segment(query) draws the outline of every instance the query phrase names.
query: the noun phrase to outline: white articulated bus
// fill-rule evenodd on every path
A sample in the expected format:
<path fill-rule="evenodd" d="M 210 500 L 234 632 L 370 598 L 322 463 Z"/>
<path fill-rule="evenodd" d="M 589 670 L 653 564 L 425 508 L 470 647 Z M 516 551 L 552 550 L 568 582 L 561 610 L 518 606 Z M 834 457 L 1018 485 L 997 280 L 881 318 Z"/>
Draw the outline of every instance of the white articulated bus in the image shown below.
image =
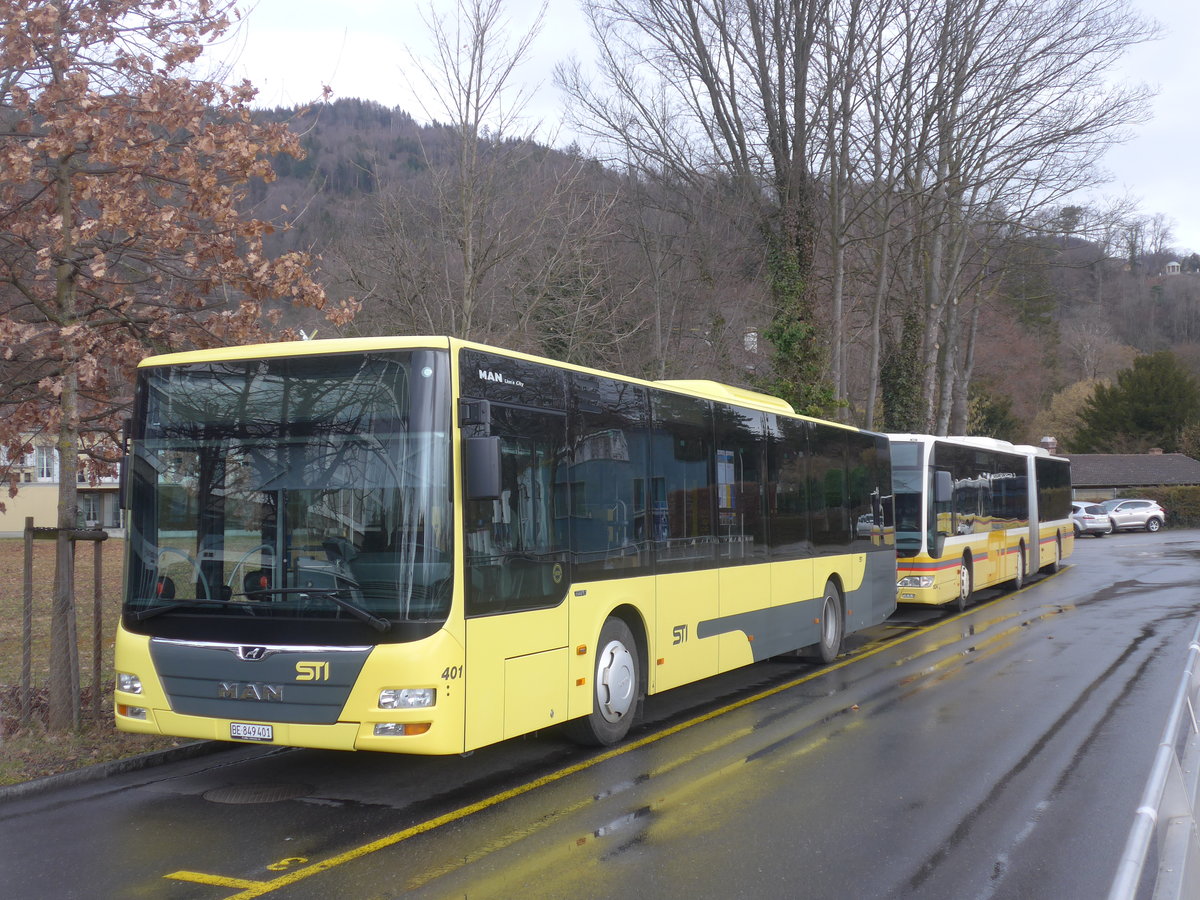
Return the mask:
<path fill-rule="evenodd" d="M 1019 588 L 1028 575 L 1044 567 L 1053 570 L 1073 551 L 1074 534 L 1071 519 L 1071 482 L 1069 461 L 1043 449 L 987 438 L 889 434 L 893 464 L 898 602 L 904 604 L 955 605 L 965 609 L 974 591 L 1006 582 Z"/>

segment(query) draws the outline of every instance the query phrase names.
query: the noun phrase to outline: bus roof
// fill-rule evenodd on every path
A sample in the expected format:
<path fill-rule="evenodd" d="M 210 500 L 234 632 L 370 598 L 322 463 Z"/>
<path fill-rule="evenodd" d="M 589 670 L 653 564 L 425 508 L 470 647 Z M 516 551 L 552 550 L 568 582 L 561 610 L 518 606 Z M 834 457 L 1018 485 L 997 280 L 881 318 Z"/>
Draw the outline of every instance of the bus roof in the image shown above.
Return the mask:
<path fill-rule="evenodd" d="M 553 360 L 515 350 L 444 336 L 405 336 L 322 339 L 228 346 L 201 350 L 177 352 L 146 357 L 138 364 L 140 368 L 223 361 L 423 348 L 456 350 L 465 347 L 556 366 L 566 370 L 578 371 L 678 392 L 814 421 L 824 421 L 796 412 L 788 402 L 778 397 L 748 389 L 704 379 L 659 380 L 653 381 Z M 851 431 L 863 430 L 843 423 L 826 422 Z"/>
<path fill-rule="evenodd" d="M 1038 456 L 1052 456 L 1045 448 L 1022 444 L 1014 444 L 1008 441 L 989 437 L 977 436 L 953 435 L 946 436 L 914 433 L 902 433 L 900 434 L 887 434 L 888 438 L 893 441 L 905 441 L 927 443 L 938 441 L 984 449 Z"/>
<path fill-rule="evenodd" d="M 795 415 L 795 410 L 788 402 L 778 397 L 709 380 L 695 379 L 682 379 L 678 380 L 659 380 L 654 383 L 665 387 L 680 389 L 736 404 L 754 404 L 770 407 L 776 411 L 789 415 Z"/>
<path fill-rule="evenodd" d="M 293 341 L 227 346 L 202 350 L 176 352 L 146 357 L 139 364 L 139 368 L 215 361 L 345 353 L 378 350 L 421 348 L 447 348 L 451 340 L 445 337 L 409 336 L 387 336 Z"/>

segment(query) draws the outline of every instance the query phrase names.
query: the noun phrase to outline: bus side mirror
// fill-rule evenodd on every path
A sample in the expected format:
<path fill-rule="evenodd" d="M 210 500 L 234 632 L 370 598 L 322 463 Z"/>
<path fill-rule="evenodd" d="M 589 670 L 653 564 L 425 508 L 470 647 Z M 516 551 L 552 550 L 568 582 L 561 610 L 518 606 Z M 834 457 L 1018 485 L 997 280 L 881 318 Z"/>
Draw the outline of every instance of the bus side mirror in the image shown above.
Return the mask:
<path fill-rule="evenodd" d="M 118 468 L 118 507 L 122 510 L 128 510 L 131 506 L 129 496 L 129 472 L 131 464 L 130 453 L 130 443 L 132 432 L 132 419 L 125 419 L 123 425 L 121 440 L 121 456 Z"/>
<path fill-rule="evenodd" d="M 473 425 L 484 426 L 486 430 L 491 424 L 491 410 L 489 401 L 473 399 L 461 398 L 459 404 L 459 425 L 464 427 Z"/>
<path fill-rule="evenodd" d="M 501 497 L 501 455 L 500 438 L 496 436 L 464 438 L 464 464 L 465 500 L 495 500 Z"/>
<path fill-rule="evenodd" d="M 933 499 L 935 503 L 948 503 L 952 498 L 953 485 L 950 471 L 939 470 L 934 472 L 934 494 Z"/>
<path fill-rule="evenodd" d="M 128 497 L 129 485 L 128 477 L 130 465 L 129 453 L 124 453 L 119 461 L 118 474 L 118 508 L 122 510 L 129 510 L 131 505 Z"/>

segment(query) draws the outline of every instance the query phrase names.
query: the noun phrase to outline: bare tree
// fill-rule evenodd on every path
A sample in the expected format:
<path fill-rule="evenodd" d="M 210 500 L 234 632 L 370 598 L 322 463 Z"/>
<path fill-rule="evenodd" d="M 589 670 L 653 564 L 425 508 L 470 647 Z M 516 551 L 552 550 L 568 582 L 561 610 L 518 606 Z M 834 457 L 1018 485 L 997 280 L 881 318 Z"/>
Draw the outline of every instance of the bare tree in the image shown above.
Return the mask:
<path fill-rule="evenodd" d="M 614 143 L 614 153 L 627 165 L 684 181 L 721 177 L 759 207 L 755 227 L 763 244 L 764 271 L 772 299 L 772 320 L 765 333 L 774 345 L 777 388 L 801 407 L 825 406 L 823 331 L 812 308 L 810 277 L 815 239 L 811 128 L 815 108 L 809 81 L 823 21 L 825 0 L 744 0 L 728 4 L 699 0 L 589 0 L 585 5 L 599 52 L 605 87 L 595 89 L 577 66 L 560 68 L 559 82 L 573 99 L 581 128 Z"/>
<path fill-rule="evenodd" d="M 230 27 L 231 3 L 188 0 L 173 3 L 121 0 L 107 2 L 15 0 L 6 4 L 0 41 L 0 355 L 5 383 L 0 391 L 0 458 L 6 467 L 30 450 L 30 434 L 53 435 L 60 465 L 51 657 L 50 726 L 58 731 L 79 722 L 71 534 L 78 522 L 78 479 L 88 468 L 80 450 L 96 452 L 92 464 L 111 463 L 131 366 L 147 352 L 267 338 L 277 320 L 280 300 L 321 308 L 326 298 L 302 253 L 267 259 L 262 241 L 273 225 L 240 213 L 251 178 L 272 179 L 271 154 L 299 154 L 299 141 L 284 122 L 261 126 L 251 118 L 252 85 L 231 87 L 186 76 L 190 65 Z M 353 316 L 353 303 L 326 312 L 336 322 Z"/>
<path fill-rule="evenodd" d="M 928 263 L 925 278 L 926 331 L 923 351 L 929 425 L 939 430 L 947 426 L 954 398 L 944 390 L 953 381 L 951 370 L 963 362 L 961 305 L 984 261 L 1020 222 L 1096 179 L 1094 164 L 1103 150 L 1145 115 L 1145 89 L 1106 86 L 1103 76 L 1126 48 L 1155 34 L 1119 0 L 1056 0 L 1027 4 L 987 0 L 945 5 L 926 31 L 927 68 L 934 86 L 928 113 L 930 154 L 918 160 L 918 174 L 929 201 L 924 219 Z"/>
<path fill-rule="evenodd" d="M 544 18 L 544 3 L 528 30 L 513 32 L 502 0 L 458 0 L 450 14 L 439 14 L 431 3 L 422 16 L 435 50 L 428 60 L 412 54 L 412 69 L 423 81 L 413 92 L 426 99 L 422 111 L 434 123 L 423 142 L 425 169 L 422 178 L 381 184 L 372 207 L 348 225 L 334 252 L 346 279 L 367 305 L 357 330 L 413 330 L 504 343 L 515 348 L 598 361 L 639 324 L 626 310 L 625 296 L 612 288 L 603 265 L 614 193 L 609 179 L 581 155 L 550 150 L 537 141 L 538 126 L 522 118 L 530 93 L 517 85 L 516 75 Z"/>

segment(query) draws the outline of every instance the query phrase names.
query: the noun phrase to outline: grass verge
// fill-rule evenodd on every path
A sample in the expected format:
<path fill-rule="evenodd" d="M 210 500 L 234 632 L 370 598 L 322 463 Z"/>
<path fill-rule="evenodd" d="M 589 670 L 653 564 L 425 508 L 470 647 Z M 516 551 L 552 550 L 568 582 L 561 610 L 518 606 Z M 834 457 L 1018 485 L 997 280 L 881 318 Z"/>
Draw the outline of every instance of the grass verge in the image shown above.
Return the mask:
<path fill-rule="evenodd" d="M 100 544 L 80 544 L 76 558 L 76 612 L 81 691 L 81 728 L 67 733 L 50 733 L 46 728 L 51 598 L 55 547 L 51 541 L 34 541 L 30 661 L 30 708 L 28 716 L 21 715 L 20 688 L 23 655 L 24 541 L 19 538 L 0 538 L 0 785 L 8 785 L 186 743 L 178 739 L 117 732 L 112 721 L 112 664 L 113 640 L 120 609 L 124 541 L 111 539 Z M 102 573 L 99 608 L 101 658 L 99 686 L 93 686 L 94 634 L 94 548 L 101 553 Z M 93 716 L 93 689 L 100 689 L 100 717 Z"/>

